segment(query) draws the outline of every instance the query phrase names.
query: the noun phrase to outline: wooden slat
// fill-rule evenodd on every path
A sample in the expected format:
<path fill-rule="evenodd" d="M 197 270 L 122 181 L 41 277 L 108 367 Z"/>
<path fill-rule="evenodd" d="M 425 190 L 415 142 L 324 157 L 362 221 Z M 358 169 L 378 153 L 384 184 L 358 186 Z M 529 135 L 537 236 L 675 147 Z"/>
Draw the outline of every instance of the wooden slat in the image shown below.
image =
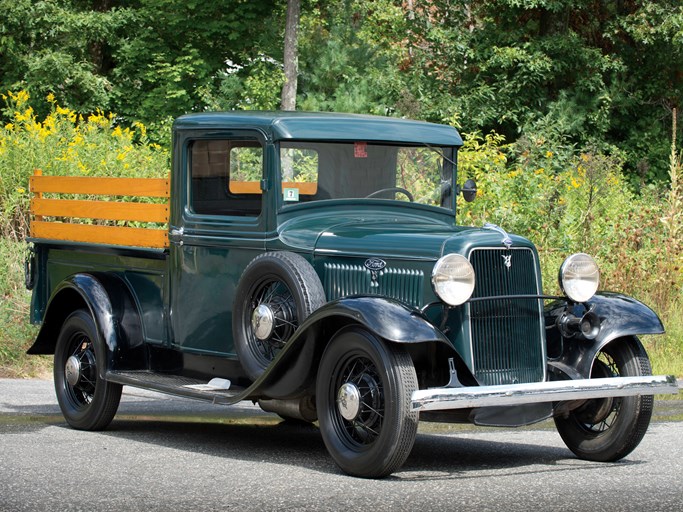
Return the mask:
<path fill-rule="evenodd" d="M 138 221 L 145 222 L 158 222 L 163 223 L 168 222 L 169 214 L 169 204 L 158 204 L 123 202 L 107 201 L 73 200 L 51 199 L 35 198 L 31 202 L 31 213 L 37 216 L 66 217 L 84 218 L 106 220 Z"/>
<path fill-rule="evenodd" d="M 234 194 L 261 194 L 260 182 L 256 181 L 231 181 L 229 185 L 230 192 Z M 282 188 L 298 188 L 301 195 L 315 195 L 317 192 L 317 183 L 301 182 L 282 182 Z"/>
<path fill-rule="evenodd" d="M 113 178 L 91 177 L 57 176 L 45 176 L 35 175 L 30 178 L 30 192 L 41 193 L 84 194 L 93 195 L 124 196 L 161 197 L 170 197 L 170 180 L 161 178 Z"/>
<path fill-rule="evenodd" d="M 31 225 L 31 236 L 37 238 L 118 245 L 157 248 L 168 248 L 168 234 L 166 230 L 143 228 L 139 228 L 60 223 L 56 222 L 39 222 L 33 221 Z"/>

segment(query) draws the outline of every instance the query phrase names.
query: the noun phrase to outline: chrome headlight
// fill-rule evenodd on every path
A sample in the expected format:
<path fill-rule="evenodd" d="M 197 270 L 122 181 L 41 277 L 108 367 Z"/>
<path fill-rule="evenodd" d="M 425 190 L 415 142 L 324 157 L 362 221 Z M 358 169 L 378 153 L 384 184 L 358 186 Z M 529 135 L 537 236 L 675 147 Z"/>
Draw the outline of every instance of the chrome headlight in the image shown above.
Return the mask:
<path fill-rule="evenodd" d="M 576 302 L 584 302 L 590 299 L 597 291 L 599 284 L 600 273 L 596 262 L 592 257 L 584 253 L 577 253 L 566 258 L 560 268 L 559 277 L 559 284 L 564 293 L 572 300 Z"/>
<path fill-rule="evenodd" d="M 446 303 L 452 306 L 456 306 L 465 303 L 470 297 L 474 289 L 475 281 L 474 269 L 468 260 L 460 254 L 448 254 L 439 259 L 433 268 L 432 277 L 432 284 L 438 297 Z"/>

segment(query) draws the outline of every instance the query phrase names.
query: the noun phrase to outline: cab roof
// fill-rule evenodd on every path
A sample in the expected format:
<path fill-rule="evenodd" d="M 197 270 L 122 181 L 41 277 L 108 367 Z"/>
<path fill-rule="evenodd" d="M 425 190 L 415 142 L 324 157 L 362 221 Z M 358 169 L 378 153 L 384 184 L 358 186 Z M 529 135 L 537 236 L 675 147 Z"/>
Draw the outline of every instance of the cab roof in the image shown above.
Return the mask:
<path fill-rule="evenodd" d="M 174 124 L 174 130 L 219 129 L 258 129 L 266 133 L 274 140 L 358 141 L 379 142 L 422 143 L 445 146 L 461 146 L 463 142 L 457 130 L 450 126 L 398 118 L 342 113 L 320 113 L 291 111 L 231 111 L 222 112 L 190 114 L 179 117 Z"/>

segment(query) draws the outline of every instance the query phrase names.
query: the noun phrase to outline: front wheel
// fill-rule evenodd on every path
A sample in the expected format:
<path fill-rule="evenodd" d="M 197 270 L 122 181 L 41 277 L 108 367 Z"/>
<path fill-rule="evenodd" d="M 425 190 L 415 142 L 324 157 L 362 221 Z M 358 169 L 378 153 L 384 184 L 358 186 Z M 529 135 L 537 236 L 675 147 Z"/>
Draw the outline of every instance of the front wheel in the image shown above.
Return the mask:
<path fill-rule="evenodd" d="M 416 436 L 418 413 L 411 410 L 411 395 L 417 388 L 417 378 L 411 358 L 403 347 L 383 342 L 371 333 L 361 327 L 351 327 L 341 331 L 333 338 L 323 354 L 316 383 L 318 416 L 321 433 L 327 449 L 339 467 L 348 474 L 363 477 L 375 478 L 387 476 L 401 466 L 410 453 Z"/>
<path fill-rule="evenodd" d="M 91 316 L 86 310 L 78 310 L 71 314 L 64 323 L 60 332 L 56 346 L 54 362 L 54 382 L 59 406 L 67 422 L 74 428 L 82 430 L 100 430 L 105 428 L 115 416 L 119 403 L 122 389 L 121 385 L 108 382 L 99 377 L 98 367 L 105 362 L 98 359 L 95 345 L 98 341 L 98 332 Z"/>
<path fill-rule="evenodd" d="M 579 408 L 572 411 L 565 417 L 555 417 L 556 427 L 566 446 L 581 459 L 604 462 L 616 461 L 626 456 L 636 448 L 642 439 L 649 425 L 653 406 L 653 396 L 637 396 L 595 399 L 589 400 Z M 638 340 L 634 338 L 632 342 L 625 340 L 615 340 L 601 350 L 593 363 L 591 378 L 639 376 L 651 375 L 651 368 L 646 352 Z"/>

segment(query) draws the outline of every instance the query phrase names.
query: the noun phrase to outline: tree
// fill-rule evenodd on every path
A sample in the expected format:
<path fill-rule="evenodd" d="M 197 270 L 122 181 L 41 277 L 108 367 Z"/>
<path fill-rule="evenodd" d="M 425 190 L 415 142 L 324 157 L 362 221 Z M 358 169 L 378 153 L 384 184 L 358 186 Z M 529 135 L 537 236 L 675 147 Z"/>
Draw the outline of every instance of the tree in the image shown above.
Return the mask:
<path fill-rule="evenodd" d="M 300 0 L 287 0 L 287 7 L 284 46 L 284 69 L 285 81 L 282 89 L 281 106 L 281 110 L 295 110 L 298 78 L 298 29 L 300 13 Z"/>

